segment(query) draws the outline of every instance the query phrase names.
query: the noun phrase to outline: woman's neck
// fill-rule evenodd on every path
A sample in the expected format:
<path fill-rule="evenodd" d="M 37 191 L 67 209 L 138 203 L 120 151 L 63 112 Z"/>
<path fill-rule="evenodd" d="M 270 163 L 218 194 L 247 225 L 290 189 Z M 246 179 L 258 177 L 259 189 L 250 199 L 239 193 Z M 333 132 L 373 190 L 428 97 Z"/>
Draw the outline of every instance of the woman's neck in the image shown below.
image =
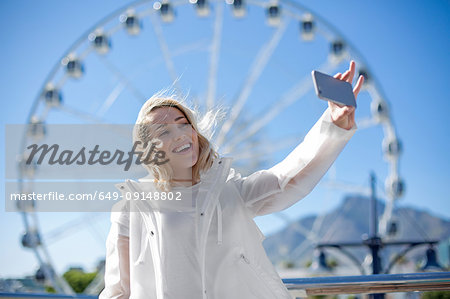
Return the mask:
<path fill-rule="evenodd" d="M 171 180 L 171 184 L 176 185 L 187 186 L 191 186 L 197 183 L 197 180 L 193 177 L 192 168 L 188 169 L 186 169 L 183 171 L 182 172 L 178 171 L 176 172 Z"/>
<path fill-rule="evenodd" d="M 195 180 L 193 179 L 172 179 L 172 181 L 183 182 L 192 182 Z"/>
<path fill-rule="evenodd" d="M 197 182 L 197 181 L 193 179 L 175 179 L 175 178 L 170 181 L 170 182 L 172 186 L 180 186 L 187 187 L 192 186 L 198 183 Z"/>

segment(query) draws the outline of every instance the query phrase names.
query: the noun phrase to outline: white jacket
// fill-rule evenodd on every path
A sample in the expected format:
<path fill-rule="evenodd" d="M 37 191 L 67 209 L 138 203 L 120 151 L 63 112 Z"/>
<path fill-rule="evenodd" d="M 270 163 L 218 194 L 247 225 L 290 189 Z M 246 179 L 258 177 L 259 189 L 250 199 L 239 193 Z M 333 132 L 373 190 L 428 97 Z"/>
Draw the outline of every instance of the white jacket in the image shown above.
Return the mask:
<path fill-rule="evenodd" d="M 329 168 L 354 133 L 356 128 L 347 131 L 334 125 L 327 110 L 306 136 L 303 142 L 280 163 L 268 170 L 259 171 L 243 178 L 230 167 L 231 158 L 220 158 L 215 160 L 211 169 L 201 176 L 201 182 L 193 187 L 173 189 L 174 196 L 178 192 L 184 196 L 181 201 L 167 200 L 123 200 L 114 206 L 117 210 L 111 214 L 112 227 L 107 240 L 105 287 L 99 298 L 170 299 L 186 298 L 221 299 L 268 299 L 291 298 L 274 267 L 268 258 L 262 245 L 264 237 L 253 220 L 254 217 L 280 211 L 291 206 L 310 192 Z M 156 191 L 152 182 L 142 180 L 138 182 L 129 180 L 117 186 L 124 196 L 129 192 L 151 193 Z"/>

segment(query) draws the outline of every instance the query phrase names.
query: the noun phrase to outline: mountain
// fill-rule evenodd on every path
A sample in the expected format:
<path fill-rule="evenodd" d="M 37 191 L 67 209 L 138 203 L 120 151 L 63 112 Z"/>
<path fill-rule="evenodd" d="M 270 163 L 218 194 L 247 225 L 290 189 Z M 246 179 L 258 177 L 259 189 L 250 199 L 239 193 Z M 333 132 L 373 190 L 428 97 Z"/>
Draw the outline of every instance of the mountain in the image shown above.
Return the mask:
<path fill-rule="evenodd" d="M 293 263 L 295 267 L 303 267 L 312 260 L 314 247 L 316 243 L 361 242 L 364 234 L 369 234 L 370 226 L 370 210 L 371 202 L 369 198 L 357 195 L 348 195 L 337 208 L 321 216 L 310 216 L 302 218 L 290 224 L 282 230 L 267 237 L 263 243 L 265 249 L 273 264 L 279 266 L 286 262 Z M 392 219 L 397 225 L 397 234 L 384 239 L 386 241 L 400 241 L 407 240 L 422 241 L 435 239 L 440 240 L 447 240 L 450 236 L 450 221 L 432 215 L 427 212 L 411 207 L 399 207 L 394 210 Z M 422 245 L 410 251 L 404 260 L 417 265 L 423 258 L 427 245 Z M 405 248 L 405 246 L 390 246 L 382 249 L 381 256 L 384 268 L 393 255 Z M 368 247 L 348 248 L 350 252 L 362 262 L 369 252 Z M 337 249 L 327 249 L 327 253 L 330 253 L 339 265 L 350 264 L 349 260 L 339 253 Z M 384 209 L 384 202 L 377 201 L 377 212 L 379 220 Z"/>

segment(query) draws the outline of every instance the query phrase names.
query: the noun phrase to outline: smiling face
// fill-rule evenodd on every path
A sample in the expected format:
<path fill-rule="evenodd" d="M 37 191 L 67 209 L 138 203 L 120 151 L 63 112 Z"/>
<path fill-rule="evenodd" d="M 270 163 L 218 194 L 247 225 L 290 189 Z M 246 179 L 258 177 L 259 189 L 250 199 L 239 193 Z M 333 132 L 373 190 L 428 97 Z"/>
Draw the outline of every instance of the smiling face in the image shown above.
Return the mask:
<path fill-rule="evenodd" d="M 149 113 L 150 123 L 154 125 L 156 130 L 154 136 L 160 143 L 158 150 L 164 151 L 169 161 L 168 163 L 171 167 L 173 171 L 173 179 L 192 179 L 192 168 L 197 162 L 199 155 L 199 146 L 197 134 L 183 113 L 178 109 L 174 107 L 159 107 Z"/>

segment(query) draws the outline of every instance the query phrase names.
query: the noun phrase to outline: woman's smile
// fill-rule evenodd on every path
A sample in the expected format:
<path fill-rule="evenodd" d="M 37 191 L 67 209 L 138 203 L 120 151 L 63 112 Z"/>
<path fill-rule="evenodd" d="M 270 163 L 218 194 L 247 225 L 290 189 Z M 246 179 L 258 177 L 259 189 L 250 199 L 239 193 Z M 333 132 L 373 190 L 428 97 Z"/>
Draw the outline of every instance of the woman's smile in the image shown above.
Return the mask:
<path fill-rule="evenodd" d="M 188 153 L 192 151 L 192 143 L 190 142 L 186 143 L 184 143 L 184 144 L 175 148 L 172 152 L 178 154 L 184 154 Z"/>

